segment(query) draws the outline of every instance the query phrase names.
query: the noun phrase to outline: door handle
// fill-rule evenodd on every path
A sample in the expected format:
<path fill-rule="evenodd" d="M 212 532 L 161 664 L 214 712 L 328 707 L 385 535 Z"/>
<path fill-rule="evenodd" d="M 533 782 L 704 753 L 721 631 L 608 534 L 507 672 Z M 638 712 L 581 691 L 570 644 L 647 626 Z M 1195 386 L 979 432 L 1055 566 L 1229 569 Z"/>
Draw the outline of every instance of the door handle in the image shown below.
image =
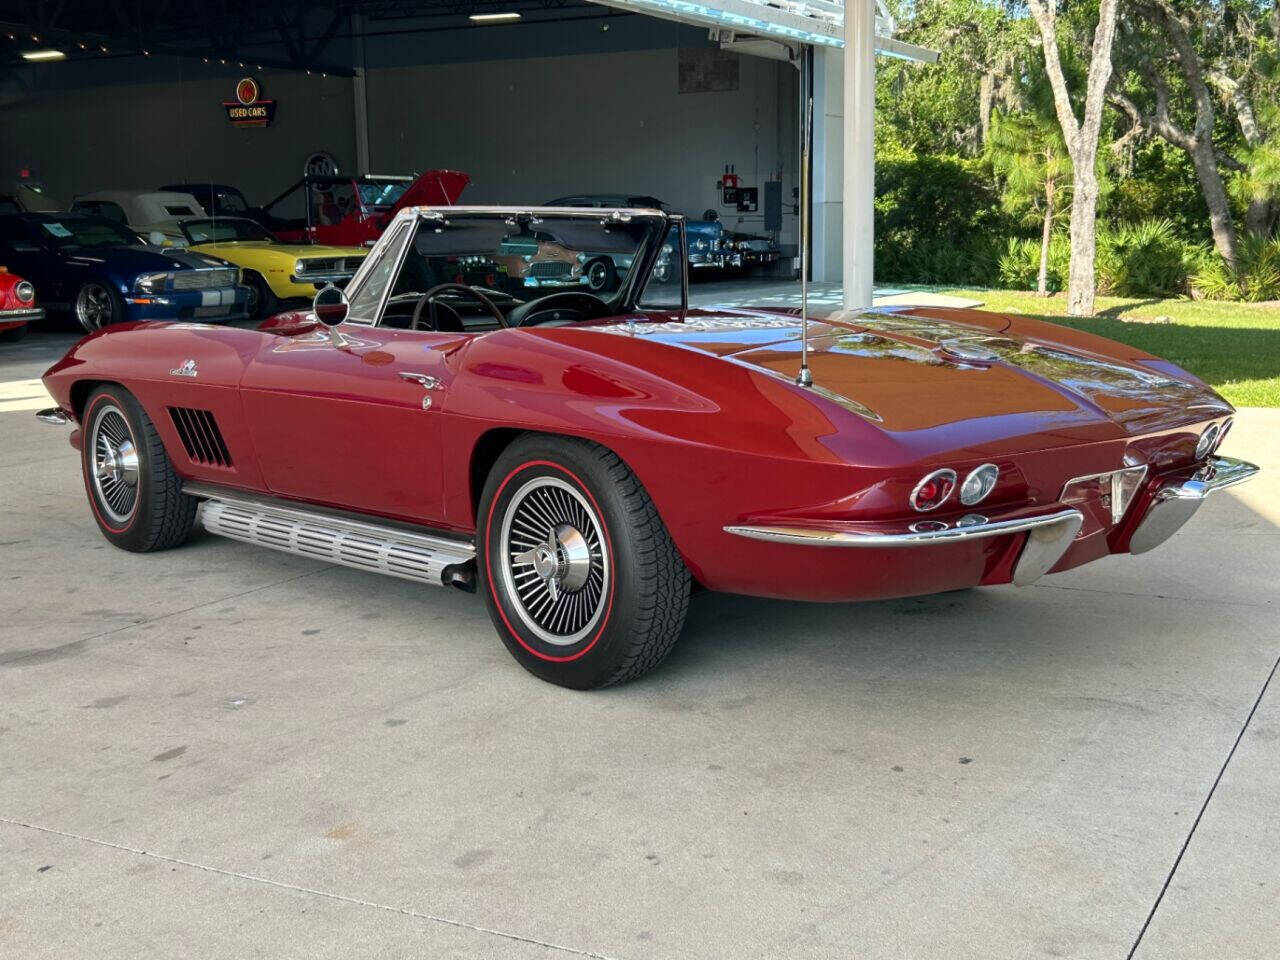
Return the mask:
<path fill-rule="evenodd" d="M 443 390 L 443 385 L 439 379 L 433 376 L 414 372 L 403 371 L 398 374 L 404 380 L 417 383 L 429 393 L 422 398 L 421 404 L 423 411 L 428 411 L 432 408 L 433 400 L 430 391 Z"/>
<path fill-rule="evenodd" d="M 439 379 L 433 376 L 414 372 L 400 372 L 399 377 L 405 380 L 419 383 L 425 390 L 437 390 L 442 389 L 443 385 Z"/>

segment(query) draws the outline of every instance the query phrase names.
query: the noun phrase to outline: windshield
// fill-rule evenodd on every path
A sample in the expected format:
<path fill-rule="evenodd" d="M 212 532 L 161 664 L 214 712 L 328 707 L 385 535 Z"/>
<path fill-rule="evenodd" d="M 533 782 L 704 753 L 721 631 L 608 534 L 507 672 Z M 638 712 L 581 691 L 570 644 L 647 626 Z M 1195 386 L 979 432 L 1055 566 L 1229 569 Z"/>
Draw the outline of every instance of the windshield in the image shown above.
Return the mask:
<path fill-rule="evenodd" d="M 214 209 L 221 213 L 231 213 L 242 212 L 249 209 L 243 195 L 238 191 L 230 190 L 215 190 L 212 197 Z"/>
<path fill-rule="evenodd" d="M 362 205 L 366 207 L 389 207 L 394 205 L 404 194 L 412 183 L 405 180 L 374 180 L 361 182 L 357 184 L 360 194 Z"/>
<path fill-rule="evenodd" d="M 222 219 L 216 218 L 183 221 L 181 227 L 189 243 L 196 244 L 219 242 L 265 241 L 270 242 L 274 241 L 274 237 L 256 222 L 247 219 L 235 218 Z"/>
<path fill-rule="evenodd" d="M 129 230 L 107 220 L 87 218 L 66 217 L 55 220 L 40 221 L 36 227 L 45 240 L 60 249 L 73 248 L 79 249 L 137 245 L 141 240 Z"/>
<path fill-rule="evenodd" d="M 450 216 L 446 219 L 423 218 L 409 249 L 391 297 L 423 292 L 440 283 L 459 283 L 505 292 L 522 299 L 539 289 L 580 289 L 600 295 L 618 290 L 629 275 L 641 245 L 655 233 L 656 220 L 609 221 L 597 214 L 580 217 L 545 217 L 474 214 Z"/>

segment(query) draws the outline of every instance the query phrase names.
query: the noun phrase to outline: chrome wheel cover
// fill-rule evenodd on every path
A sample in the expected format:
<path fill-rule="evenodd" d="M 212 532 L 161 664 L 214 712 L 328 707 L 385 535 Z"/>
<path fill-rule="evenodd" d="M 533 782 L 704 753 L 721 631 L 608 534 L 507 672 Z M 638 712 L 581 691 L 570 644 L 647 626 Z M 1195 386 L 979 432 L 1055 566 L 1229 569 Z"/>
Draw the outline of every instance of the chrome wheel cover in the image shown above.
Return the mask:
<path fill-rule="evenodd" d="M 555 646 L 568 647 L 585 640 L 601 621 L 611 581 L 611 561 L 599 518 L 587 499 L 572 485 L 555 477 L 541 476 L 523 483 L 511 498 L 503 514 L 500 532 L 500 574 L 505 593 L 526 628 L 543 642 Z"/>
<path fill-rule="evenodd" d="M 91 477 L 99 505 L 110 521 L 116 524 L 126 524 L 136 511 L 138 498 L 139 457 L 133 436 L 123 412 L 115 405 L 107 403 L 98 408 L 90 426 L 87 450 L 91 458 Z"/>
<path fill-rule="evenodd" d="M 87 283 L 81 289 L 76 299 L 75 312 L 78 320 L 86 331 L 93 332 L 112 322 L 113 318 L 113 305 L 110 292 L 99 283 Z"/>

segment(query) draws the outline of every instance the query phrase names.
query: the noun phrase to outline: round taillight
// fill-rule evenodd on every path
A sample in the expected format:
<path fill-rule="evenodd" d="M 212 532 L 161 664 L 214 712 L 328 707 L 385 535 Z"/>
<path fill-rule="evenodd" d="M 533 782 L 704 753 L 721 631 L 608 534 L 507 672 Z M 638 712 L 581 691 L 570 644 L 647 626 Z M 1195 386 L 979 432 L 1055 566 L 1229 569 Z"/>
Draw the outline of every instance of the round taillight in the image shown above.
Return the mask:
<path fill-rule="evenodd" d="M 17 283 L 13 289 L 15 297 L 19 302 L 28 303 L 34 302 L 35 296 L 35 289 L 32 283 L 24 280 Z"/>
<path fill-rule="evenodd" d="M 1214 448 L 1220 432 L 1219 424 L 1213 423 L 1208 426 L 1201 435 L 1197 443 L 1195 450 L 1195 457 L 1197 460 L 1202 459 L 1208 455 Z"/>
<path fill-rule="evenodd" d="M 977 504 L 987 497 L 995 487 L 999 474 L 999 469 L 995 464 L 987 463 L 976 468 L 969 473 L 961 486 L 960 493 L 960 502 L 965 505 L 970 506 Z"/>
<path fill-rule="evenodd" d="M 943 468 L 928 474 L 916 485 L 910 496 L 910 504 L 915 511 L 924 512 L 935 509 L 948 500 L 956 485 L 957 476 L 954 470 Z"/>

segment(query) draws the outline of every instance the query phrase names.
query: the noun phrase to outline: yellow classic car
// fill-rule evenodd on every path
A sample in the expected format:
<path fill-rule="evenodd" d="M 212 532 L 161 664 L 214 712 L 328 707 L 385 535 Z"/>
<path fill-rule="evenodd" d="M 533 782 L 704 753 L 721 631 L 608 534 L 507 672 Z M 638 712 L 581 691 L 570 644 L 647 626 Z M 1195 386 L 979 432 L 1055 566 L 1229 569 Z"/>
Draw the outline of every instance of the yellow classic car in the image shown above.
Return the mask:
<path fill-rule="evenodd" d="M 256 222 L 243 218 L 203 218 L 182 220 L 179 225 L 188 247 L 225 260 L 242 268 L 242 282 L 250 289 L 248 308 L 251 317 L 268 317 L 284 307 L 282 303 L 293 300 L 311 300 L 317 289 L 331 283 L 341 286 L 350 279 L 368 253 L 368 248 L 282 243 Z"/>

